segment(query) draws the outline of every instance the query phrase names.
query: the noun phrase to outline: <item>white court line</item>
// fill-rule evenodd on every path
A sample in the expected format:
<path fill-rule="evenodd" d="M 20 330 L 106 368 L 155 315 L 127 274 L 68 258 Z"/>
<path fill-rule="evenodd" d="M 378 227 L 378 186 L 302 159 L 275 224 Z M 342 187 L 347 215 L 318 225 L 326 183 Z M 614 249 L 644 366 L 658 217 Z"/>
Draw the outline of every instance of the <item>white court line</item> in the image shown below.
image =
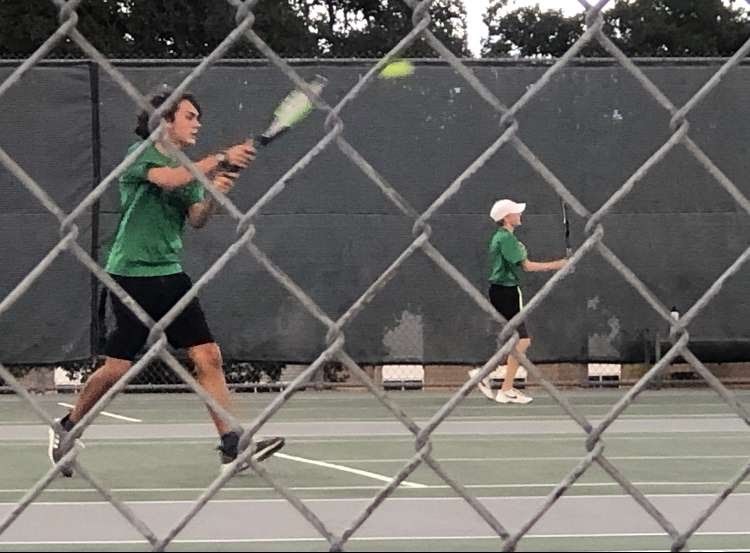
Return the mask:
<path fill-rule="evenodd" d="M 180 488 L 111 488 L 111 491 L 117 493 L 162 493 L 187 492 L 191 493 L 204 492 L 207 488 L 187 487 Z M 292 491 L 341 491 L 374 490 L 382 489 L 382 486 L 372 485 L 362 485 L 358 486 L 315 486 L 289 487 L 288 489 Z M 79 488 L 51 489 L 47 488 L 43 493 L 99 493 L 95 488 Z M 269 492 L 276 490 L 270 487 L 225 487 L 220 491 L 257 492 Z M 0 489 L 0 494 L 7 493 L 27 493 L 29 489 Z M 427 488 L 437 488 L 437 486 L 424 486 Z M 41 502 L 35 501 L 34 504 L 41 504 Z M 443 488 L 449 488 L 445 484 Z M 54 504 L 57 502 L 52 502 L 48 504 Z M 217 501 L 212 499 L 211 502 Z M 0 505 L 4 504 L 0 501 Z"/>
<path fill-rule="evenodd" d="M 605 442 L 622 441 L 663 441 L 676 440 L 683 441 L 692 440 L 733 441 L 742 442 L 750 440 L 750 435 L 736 435 L 742 431 L 738 431 L 733 435 L 717 435 L 705 436 L 706 432 L 696 431 L 677 434 L 671 433 L 646 435 L 611 435 L 604 438 Z M 365 437 L 357 435 L 334 437 L 309 438 L 301 437 L 292 437 L 287 439 L 287 444 L 337 444 L 362 441 L 391 443 L 400 442 L 414 444 L 414 437 L 404 437 L 400 435 L 383 434 Z M 214 443 L 216 439 L 208 437 L 202 439 L 186 438 L 172 438 L 167 437 L 158 439 L 106 438 L 88 438 L 86 443 L 95 443 L 103 445 L 162 445 L 166 442 L 177 444 L 199 444 Z M 547 434 L 540 434 L 536 436 L 522 436 L 514 437 L 514 442 L 583 442 L 587 435 L 582 433 L 559 433 L 551 437 Z M 462 435 L 437 435 L 435 441 L 466 442 L 497 442 L 498 438 L 494 436 Z M 0 437 L 0 446 L 16 447 L 20 445 L 36 445 L 41 443 L 46 444 L 47 438 L 17 440 Z M 566 438 L 559 434 L 567 434 Z"/>
<path fill-rule="evenodd" d="M 458 423 L 464 422 L 483 423 L 540 421 L 553 422 L 576 422 L 568 417 L 557 415 L 533 415 L 501 416 L 484 415 L 480 416 L 453 416 L 447 422 Z M 675 414 L 671 413 L 657 414 L 636 414 L 619 416 L 617 420 L 648 420 L 675 419 L 679 420 L 706 419 L 733 419 L 738 418 L 732 411 L 724 413 L 700 414 Z M 329 423 L 363 423 L 367 424 L 389 422 L 395 422 L 394 418 L 383 417 L 379 418 L 330 418 Z M 184 418 L 176 419 L 167 419 L 161 418 L 158 424 L 179 424 L 192 425 L 203 421 L 203 419 L 188 420 Z M 2 422 L 3 424 L 14 425 L 34 425 L 39 424 L 38 420 L 32 419 Z M 142 420 L 102 411 L 101 414 L 130 422 L 143 422 Z M 307 422 L 303 419 L 273 421 L 284 424 L 297 424 Z M 591 418 L 602 417 L 606 412 L 585 415 Z M 414 422 L 425 423 L 427 419 L 417 417 Z M 65 403 L 58 403 L 58 405 L 70 408 L 75 406 Z M 692 431 L 679 431 L 687 433 Z M 703 432 L 699 430 L 691 432 Z"/>
<path fill-rule="evenodd" d="M 498 535 L 475 536 L 383 536 L 361 537 L 354 536 L 347 540 L 351 542 L 400 541 L 420 541 L 433 540 L 437 541 L 462 540 L 501 540 Z M 211 539 L 174 539 L 170 543 L 180 544 L 225 543 L 270 543 L 279 542 L 292 543 L 315 542 L 327 542 L 324 537 L 311 537 L 309 538 L 265 538 Z M 523 539 L 565 539 L 658 537 L 668 539 L 666 533 L 637 533 L 566 534 L 526 534 Z M 107 540 L 73 541 L 0 541 L 0 546 L 7 545 L 73 545 L 77 544 L 88 545 L 111 545 L 144 544 L 149 543 L 144 540 Z M 750 532 L 705 532 L 697 531 L 692 536 L 741 536 L 750 535 Z M 717 551 L 747 551 L 747 549 L 722 549 Z M 694 549 L 697 551 L 713 551 L 713 550 Z"/>
<path fill-rule="evenodd" d="M 750 435 L 739 435 L 742 431 L 725 431 L 734 434 L 705 436 L 706 432 L 698 430 L 691 432 L 682 432 L 679 436 L 672 432 L 656 433 L 650 435 L 634 434 L 604 435 L 603 441 L 627 441 L 702 440 L 725 440 L 740 441 L 750 439 Z M 415 437 L 404 437 L 400 435 L 377 435 L 373 436 L 352 436 L 312 438 L 297 437 L 289 438 L 288 443 L 333 443 L 362 441 L 375 442 L 403 442 L 414 443 Z M 513 442 L 580 442 L 586 439 L 587 435 L 582 432 L 571 433 L 565 432 L 560 432 L 550 437 L 550 433 L 531 436 L 513 436 Z M 497 436 L 464 435 L 438 435 L 433 437 L 438 441 L 463 442 L 482 442 L 487 441 L 498 442 Z"/>
<path fill-rule="evenodd" d="M 458 409 L 470 411 L 489 411 L 503 409 L 496 404 L 491 404 L 482 397 L 483 405 L 459 404 Z M 723 407 L 727 413 L 733 413 L 727 404 L 718 400 L 713 402 L 694 402 L 690 403 L 691 408 L 704 407 Z M 638 408 L 680 406 L 684 406 L 684 401 L 676 401 L 671 403 L 660 402 L 656 403 L 635 403 L 631 407 Z M 259 412 L 269 404 L 259 404 L 258 400 L 240 400 L 236 404 L 249 407 Z M 608 410 L 612 407 L 609 403 L 574 403 L 573 408 L 600 408 Z M 534 411 L 555 409 L 559 411 L 561 407 L 555 402 L 549 403 L 536 403 L 533 407 Z M 360 400 L 355 404 L 342 407 L 337 405 L 337 413 L 344 409 L 360 411 L 364 408 L 369 408 L 370 404 L 363 407 Z M 133 401 L 131 404 L 142 410 L 160 413 L 164 411 L 165 407 L 153 407 L 138 405 L 139 401 Z M 411 410 L 429 410 L 434 412 L 440 406 L 428 404 L 409 405 Z M 284 408 L 285 412 L 302 412 L 309 413 L 311 407 L 291 406 Z M 200 400 L 185 402 L 185 407 L 193 408 L 205 404 Z M 320 402 L 316 399 L 312 403 L 317 406 Z M 373 403 L 372 407 L 379 406 L 379 403 Z M 538 401 L 538 395 L 534 401 Z"/>
<path fill-rule="evenodd" d="M 444 457 L 437 458 L 441 462 L 534 462 L 557 461 L 581 461 L 584 456 L 539 456 L 535 457 Z M 750 459 L 750 455 L 717 455 L 653 456 L 606 456 L 610 461 L 673 460 L 708 460 L 731 459 Z M 326 462 L 333 463 L 352 463 L 356 462 L 363 463 L 405 463 L 409 459 L 399 458 L 348 458 L 344 459 L 327 459 Z"/>
<path fill-rule="evenodd" d="M 143 422 L 142 420 L 112 413 L 105 411 L 101 411 L 100 414 L 106 416 L 116 419 L 123 420 L 130 422 L 136 422 L 138 423 Z M 71 404 L 60 402 L 56 403 L 61 406 L 70 408 L 74 408 L 75 406 Z"/>
<path fill-rule="evenodd" d="M 488 415 L 464 416 L 452 416 L 445 422 L 458 423 L 464 422 L 481 423 L 540 421 L 576 423 L 573 419 L 564 415 L 519 415 L 509 416 L 486 414 Z M 723 413 L 699 414 L 675 414 L 671 413 L 657 414 L 631 414 L 618 416 L 616 420 L 627 420 L 676 419 L 680 420 L 705 419 L 738 419 L 737 415 L 731 412 Z M 395 418 L 386 416 L 380 417 L 355 417 L 330 418 L 325 420 L 332 423 L 370 423 L 396 422 Z M 194 424 L 202 419 L 187 420 L 183 418 L 173 419 L 161 418 L 158 424 Z M 273 421 L 285 424 L 296 424 L 308 422 L 308 418 Z M 607 414 L 606 412 L 585 415 L 592 419 L 596 419 Z M 413 418 L 416 423 L 425 423 L 429 420 L 421 416 Z"/>
<path fill-rule="evenodd" d="M 441 462 L 535 462 L 558 461 L 580 461 L 583 456 L 569 456 L 493 457 L 442 457 L 437 460 Z M 750 454 L 735 454 L 733 455 L 705 455 L 635 456 L 607 456 L 608 460 L 615 461 L 706 460 L 719 460 L 750 459 Z M 103 438 L 87 440 L 88 445 L 114 446 L 157 445 L 164 445 L 165 439 L 151 440 L 133 439 L 115 440 Z M 335 458 L 314 462 L 319 463 L 404 463 L 411 459 L 403 458 Z M 186 439 L 168 439 L 170 443 L 185 445 L 203 445 L 216 440 L 207 438 L 202 440 Z M 39 440 L 32 442 L 23 442 L 17 441 L 4 443 L 0 440 L 0 448 L 4 445 L 34 445 L 47 442 Z M 319 440 L 295 440 L 288 440 L 288 443 L 318 443 Z M 334 443 L 340 440 L 329 440 Z"/>
<path fill-rule="evenodd" d="M 433 502 L 437 501 L 454 502 L 465 502 L 462 497 L 451 496 L 425 497 L 391 497 L 387 500 L 393 502 Z M 232 504 L 247 503 L 251 504 L 264 503 L 290 503 L 286 498 L 272 498 L 244 499 L 211 499 L 210 504 Z M 96 505 L 111 506 L 110 501 L 67 501 L 57 502 L 33 501 L 34 506 L 66 507 L 71 505 L 88 506 Z M 195 505 L 195 499 L 167 500 L 142 500 L 124 501 L 129 505 Z M 618 499 L 632 499 L 632 496 L 625 494 L 601 495 L 582 495 L 565 496 L 568 501 L 582 501 Z M 304 503 L 346 503 L 367 502 L 372 499 L 368 497 L 360 498 L 305 498 Z M 704 493 L 694 494 L 644 494 L 650 498 L 713 498 L 716 494 Z M 490 500 L 500 500 L 509 501 L 520 500 L 525 501 L 537 499 L 544 500 L 546 496 L 480 496 L 476 498 L 483 501 Z M 733 493 L 731 497 L 749 497 L 750 493 Z M 13 502 L 0 502 L 0 506 L 18 506 Z M 746 531 L 735 531 L 739 534 L 750 534 L 750 529 Z"/>
<path fill-rule="evenodd" d="M 513 489 L 536 488 L 553 488 L 559 485 L 559 482 L 547 483 L 484 484 L 468 484 L 463 487 L 470 489 Z M 147 488 L 112 488 L 111 491 L 117 493 L 173 493 L 180 492 L 193 493 L 206 491 L 204 487 L 156 488 Z M 289 487 L 290 491 L 339 491 L 380 490 L 381 486 L 354 485 L 356 486 L 305 486 Z M 668 481 L 637 481 L 632 483 L 637 486 L 693 486 L 726 485 L 727 481 L 690 481 L 686 482 Z M 273 492 L 276 488 L 268 487 L 225 487 L 220 490 L 226 492 Z M 99 494 L 98 490 L 91 488 L 69 488 L 51 489 L 47 488 L 43 493 L 86 493 Z M 621 487 L 618 482 L 596 482 L 588 483 L 576 482 L 575 489 L 586 488 Z M 451 489 L 448 484 L 419 484 L 414 489 L 434 490 Z M 29 489 L 23 488 L 14 489 L 0 489 L 0 494 L 19 493 L 27 493 Z M 690 493 L 686 494 L 666 494 L 666 496 L 700 496 L 715 497 L 715 494 Z M 630 497 L 620 495 L 608 494 L 591 497 Z M 734 492 L 731 497 L 750 495 L 750 493 Z M 442 499 L 439 497 L 431 497 L 423 498 L 411 497 L 403 499 Z M 57 502 L 43 502 L 35 501 L 34 505 L 47 504 L 57 504 Z M 583 494 L 570 494 L 565 497 L 584 497 Z M 750 480 L 740 483 L 741 487 L 750 485 Z M 317 501 L 321 499 L 305 499 L 305 501 Z M 96 502 L 83 501 L 84 505 Z M 646 494 L 650 496 L 658 496 L 661 494 Z M 65 501 L 64 504 L 78 503 Z M 247 501 L 264 501 L 259 499 Z M 244 501 L 242 500 L 225 500 L 229 501 Z M 453 496 L 446 499 L 455 499 Z M 520 496 L 524 497 L 536 497 L 534 496 Z M 211 500 L 214 502 L 223 500 Z M 0 505 L 6 504 L 0 501 Z"/>
<path fill-rule="evenodd" d="M 310 464 L 354 474 L 386 482 L 392 482 L 393 478 L 371 472 L 336 464 L 299 457 L 281 453 L 277 453 L 273 455 L 276 457 L 298 462 Z M 405 480 L 399 485 L 408 488 L 425 488 L 425 485 Z"/>

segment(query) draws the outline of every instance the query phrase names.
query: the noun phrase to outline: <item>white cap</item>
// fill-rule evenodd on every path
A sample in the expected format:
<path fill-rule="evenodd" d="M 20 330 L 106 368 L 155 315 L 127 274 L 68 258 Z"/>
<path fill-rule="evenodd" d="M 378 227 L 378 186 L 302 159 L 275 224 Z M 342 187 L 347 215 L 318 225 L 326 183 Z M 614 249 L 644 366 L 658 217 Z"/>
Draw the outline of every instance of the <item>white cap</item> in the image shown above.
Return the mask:
<path fill-rule="evenodd" d="M 521 213 L 525 210 L 526 204 L 524 203 L 518 203 L 508 199 L 502 199 L 495 202 L 492 207 L 490 213 L 490 217 L 496 222 L 500 221 L 509 214 L 516 213 Z"/>

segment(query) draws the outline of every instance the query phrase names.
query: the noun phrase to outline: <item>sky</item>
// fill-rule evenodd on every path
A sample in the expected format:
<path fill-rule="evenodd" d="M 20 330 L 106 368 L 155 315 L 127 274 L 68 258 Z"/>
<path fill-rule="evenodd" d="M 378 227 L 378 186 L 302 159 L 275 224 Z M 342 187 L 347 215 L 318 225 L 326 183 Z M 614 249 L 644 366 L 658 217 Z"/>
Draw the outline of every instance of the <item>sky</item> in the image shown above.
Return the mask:
<path fill-rule="evenodd" d="M 467 28 L 469 48 L 473 55 L 478 57 L 481 47 L 481 42 L 487 35 L 487 29 L 482 20 L 483 15 L 489 4 L 489 0 L 464 0 L 464 4 L 467 12 Z M 569 15 L 583 11 L 583 6 L 576 0 L 509 0 L 508 12 L 516 8 L 538 4 L 542 10 L 558 9 L 562 10 L 565 15 Z"/>

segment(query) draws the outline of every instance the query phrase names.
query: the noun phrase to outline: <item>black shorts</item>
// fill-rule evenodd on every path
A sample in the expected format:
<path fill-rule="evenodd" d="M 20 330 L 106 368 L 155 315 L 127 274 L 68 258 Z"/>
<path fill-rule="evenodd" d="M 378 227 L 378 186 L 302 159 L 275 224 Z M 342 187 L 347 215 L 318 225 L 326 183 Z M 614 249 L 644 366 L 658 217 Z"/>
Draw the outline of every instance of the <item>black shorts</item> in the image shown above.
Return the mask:
<path fill-rule="evenodd" d="M 151 277 L 133 277 L 110 275 L 156 322 L 160 319 L 188 292 L 192 285 L 190 278 L 184 272 L 165 276 Z M 105 356 L 133 361 L 148 339 L 149 331 L 121 301 L 118 297 L 110 292 L 111 304 L 116 321 L 116 328 L 108 337 L 105 349 Z M 173 348 L 187 348 L 214 341 L 197 298 L 194 298 L 166 329 L 167 339 Z"/>
<path fill-rule="evenodd" d="M 521 294 L 519 288 L 514 286 L 503 286 L 495 284 L 491 284 L 488 292 L 490 301 L 495 308 L 506 320 L 510 320 L 521 310 L 522 304 Z M 525 323 L 521 323 L 517 329 L 520 338 L 528 338 L 529 336 Z"/>

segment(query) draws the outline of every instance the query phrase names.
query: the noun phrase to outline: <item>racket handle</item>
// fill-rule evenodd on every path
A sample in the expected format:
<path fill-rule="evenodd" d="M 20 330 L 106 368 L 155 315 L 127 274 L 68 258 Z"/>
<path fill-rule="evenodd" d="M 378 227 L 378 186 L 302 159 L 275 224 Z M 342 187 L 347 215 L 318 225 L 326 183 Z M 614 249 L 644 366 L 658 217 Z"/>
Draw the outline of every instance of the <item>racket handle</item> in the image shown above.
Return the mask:
<path fill-rule="evenodd" d="M 234 165 L 226 161 L 221 161 L 217 167 L 217 170 L 221 172 L 231 172 L 238 173 L 243 169 L 241 167 Z M 251 137 L 248 139 L 255 143 L 265 146 L 272 140 L 262 134 L 260 137 L 256 138 Z"/>
<path fill-rule="evenodd" d="M 220 172 L 230 172 L 234 173 L 241 172 L 242 168 L 224 161 L 225 162 L 220 162 L 216 169 Z"/>

